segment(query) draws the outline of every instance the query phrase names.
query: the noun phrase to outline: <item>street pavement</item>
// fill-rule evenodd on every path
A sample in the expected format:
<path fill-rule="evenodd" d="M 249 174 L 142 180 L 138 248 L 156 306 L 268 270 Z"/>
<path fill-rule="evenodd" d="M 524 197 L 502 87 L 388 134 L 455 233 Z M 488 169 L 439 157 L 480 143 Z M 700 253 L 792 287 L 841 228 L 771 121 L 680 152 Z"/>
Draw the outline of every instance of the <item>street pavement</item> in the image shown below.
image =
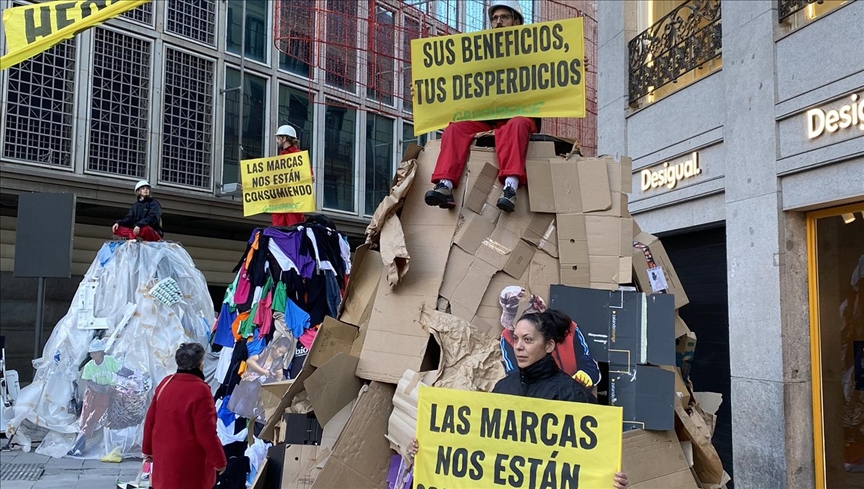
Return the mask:
<path fill-rule="evenodd" d="M 115 489 L 118 482 L 125 482 L 134 481 L 143 462 L 139 459 L 127 459 L 120 463 L 104 463 L 97 460 L 81 460 L 69 458 L 57 459 L 31 452 L 25 453 L 19 449 L 9 451 L 0 451 L 0 465 L 13 464 L 43 464 L 46 470 L 38 481 L 27 481 L 5 480 L 0 481 L 0 488 L 5 489 Z"/>

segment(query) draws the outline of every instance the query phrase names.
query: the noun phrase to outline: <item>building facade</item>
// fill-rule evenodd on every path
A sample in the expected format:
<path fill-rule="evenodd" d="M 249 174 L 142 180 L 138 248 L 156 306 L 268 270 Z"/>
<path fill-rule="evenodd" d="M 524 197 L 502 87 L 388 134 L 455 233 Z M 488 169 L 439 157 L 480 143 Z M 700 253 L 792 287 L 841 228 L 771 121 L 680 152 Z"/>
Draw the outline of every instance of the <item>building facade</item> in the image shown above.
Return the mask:
<path fill-rule="evenodd" d="M 181 241 L 209 282 L 214 299 L 219 301 L 252 228 L 270 223 L 267 214 L 244 218 L 237 184 L 239 160 L 274 155 L 276 127 L 289 123 L 297 129 L 301 149 L 309 150 L 314 166 L 317 205 L 356 244 L 361 242 L 369 218 L 388 191 L 393 174 L 407 145 L 438 137 L 440 133 L 414 135 L 410 91 L 410 40 L 415 38 L 488 28 L 486 0 L 154 0 L 58 45 L 0 73 L 0 314 L 10 363 L 27 382 L 33 356 L 36 280 L 13 278 L 17 196 L 25 192 L 75 192 L 77 200 L 71 279 L 48 279 L 44 339 L 66 311 L 79 282 L 116 221 L 134 201 L 134 184 L 147 178 L 162 206 L 166 239 Z M 528 22 L 586 15 L 588 57 L 596 58 L 596 24 L 593 0 L 520 0 Z M 588 118 L 544 124 L 544 133 L 580 140 L 588 155 L 596 150 L 596 65 L 588 65 Z M 21 0 L 0 0 L 2 9 L 33 2 Z M 5 38 L 0 35 L 0 52 L 5 52 Z"/>
<path fill-rule="evenodd" d="M 629 209 L 643 230 L 662 236 L 691 301 L 680 313 L 698 338 L 692 376 L 696 390 L 722 392 L 724 399 L 713 441 L 736 488 L 833 488 L 864 487 L 864 457 L 862 352 L 864 348 L 864 150 L 864 49 L 861 37 L 864 1 L 750 0 L 647 0 L 636 2 L 598 2 L 599 87 L 598 100 L 598 153 L 626 154 L 633 158 L 633 189 Z"/>

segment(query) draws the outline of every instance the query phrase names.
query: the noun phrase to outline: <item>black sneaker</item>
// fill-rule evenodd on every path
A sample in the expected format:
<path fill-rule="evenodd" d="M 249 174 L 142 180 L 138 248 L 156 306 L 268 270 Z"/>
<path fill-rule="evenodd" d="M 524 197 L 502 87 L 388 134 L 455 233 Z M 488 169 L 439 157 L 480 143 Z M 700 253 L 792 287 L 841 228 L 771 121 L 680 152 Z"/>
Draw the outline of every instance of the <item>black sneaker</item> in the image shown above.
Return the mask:
<path fill-rule="evenodd" d="M 426 192 L 425 197 L 425 203 L 430 206 L 435 206 L 446 209 L 450 209 L 455 207 L 455 202 L 452 190 L 442 183 L 438 183 L 433 189 Z"/>
<path fill-rule="evenodd" d="M 503 189 L 502 195 L 497 202 L 497 207 L 503 211 L 509 213 L 513 212 L 515 210 L 516 192 L 512 187 L 508 186 Z"/>

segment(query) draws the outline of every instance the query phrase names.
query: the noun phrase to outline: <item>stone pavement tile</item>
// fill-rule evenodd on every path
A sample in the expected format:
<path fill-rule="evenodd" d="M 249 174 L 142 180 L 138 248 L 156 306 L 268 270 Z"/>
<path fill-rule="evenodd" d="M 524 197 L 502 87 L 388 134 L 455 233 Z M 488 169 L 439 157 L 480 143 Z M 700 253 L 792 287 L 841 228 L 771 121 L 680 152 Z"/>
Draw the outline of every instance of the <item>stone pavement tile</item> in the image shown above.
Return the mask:
<path fill-rule="evenodd" d="M 60 470 L 81 469 L 83 465 L 84 461 L 80 459 L 66 458 L 61 458 L 59 459 L 53 458 L 46 462 L 46 471 L 49 469 Z"/>
<path fill-rule="evenodd" d="M 36 482 L 32 487 L 32 489 L 68 489 L 75 486 L 78 482 L 78 478 L 59 479 L 55 476 L 47 480 L 43 478 L 42 480 Z M 4 484 L 4 489 L 6 489 Z"/>
<path fill-rule="evenodd" d="M 12 451 L 0 451 L 0 463 L 12 463 L 16 459 L 18 455 L 22 453 L 20 450 L 16 450 Z"/>
<path fill-rule="evenodd" d="M 38 454 L 31 451 L 28 453 L 20 452 L 15 459 L 15 463 L 23 464 L 24 463 L 40 463 L 44 464 L 51 460 L 50 456 Z"/>
<path fill-rule="evenodd" d="M 88 477 L 117 477 L 120 472 L 119 468 L 114 467 L 115 468 L 82 469 L 79 474 L 82 479 Z"/>
<path fill-rule="evenodd" d="M 36 482 L 34 481 L 3 481 L 0 485 L 4 489 L 31 489 Z"/>
<path fill-rule="evenodd" d="M 118 481 L 118 477 L 90 477 L 81 479 L 73 486 L 67 486 L 66 489 L 91 489 L 116 489 L 116 485 Z"/>

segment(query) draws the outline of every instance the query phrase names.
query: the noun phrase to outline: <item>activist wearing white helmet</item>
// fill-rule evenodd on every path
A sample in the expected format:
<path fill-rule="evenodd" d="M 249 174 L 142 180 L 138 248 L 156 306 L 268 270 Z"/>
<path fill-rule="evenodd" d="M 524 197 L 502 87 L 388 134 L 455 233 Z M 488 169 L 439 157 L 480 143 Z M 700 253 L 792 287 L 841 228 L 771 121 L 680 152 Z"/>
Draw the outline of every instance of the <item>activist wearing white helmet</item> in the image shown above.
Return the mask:
<path fill-rule="evenodd" d="M 148 181 L 146 180 L 142 180 L 138 181 L 135 187 L 135 190 L 136 192 L 143 187 L 150 187 L 150 185 Z"/>
<path fill-rule="evenodd" d="M 524 24 L 524 16 L 520 5 L 517 0 L 493 0 L 488 9 L 488 16 L 493 27 L 495 27 L 495 21 L 493 18 L 493 13 L 496 9 L 505 8 L 510 9 L 515 17 L 515 21 L 512 24 L 508 25 L 502 22 L 502 27 L 508 27 L 511 25 L 520 25 Z"/>
<path fill-rule="evenodd" d="M 275 134 L 277 136 L 284 136 L 292 138 L 297 138 L 296 130 L 292 126 L 288 125 L 281 125 L 277 130 Z"/>
<path fill-rule="evenodd" d="M 102 339 L 94 338 L 91 342 L 87 353 L 104 352 L 105 350 L 105 345 Z"/>

